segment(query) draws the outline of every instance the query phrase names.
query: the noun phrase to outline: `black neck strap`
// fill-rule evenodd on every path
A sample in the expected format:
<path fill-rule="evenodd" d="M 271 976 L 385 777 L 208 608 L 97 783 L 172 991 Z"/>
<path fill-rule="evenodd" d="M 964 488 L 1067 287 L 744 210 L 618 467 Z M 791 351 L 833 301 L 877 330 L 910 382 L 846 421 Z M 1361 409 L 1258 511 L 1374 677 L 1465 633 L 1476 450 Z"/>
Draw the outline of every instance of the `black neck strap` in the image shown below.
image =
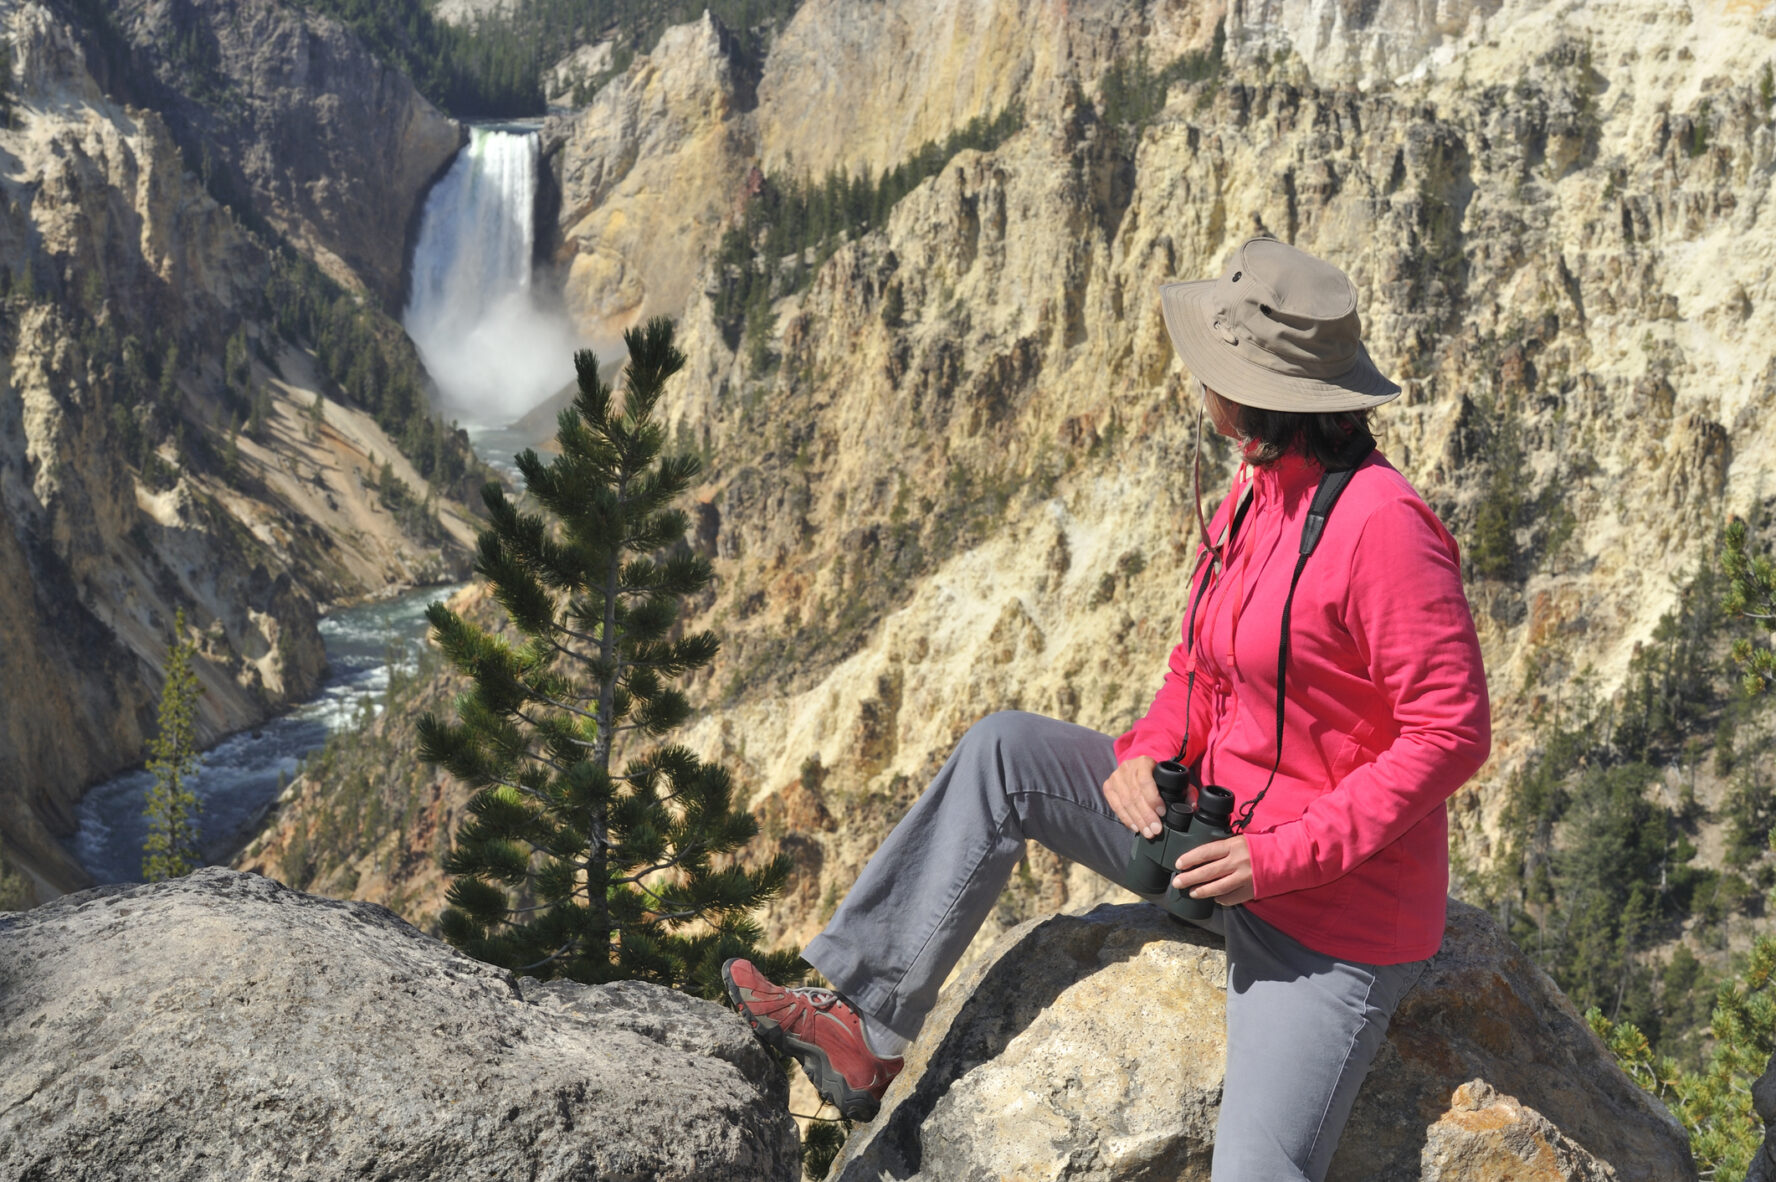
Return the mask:
<path fill-rule="evenodd" d="M 1293 596 L 1309 557 L 1317 547 L 1332 509 L 1354 475 L 1356 468 L 1369 456 L 1370 446 L 1348 468 L 1324 473 L 1318 485 L 1302 530 L 1296 562 L 1282 612 L 1278 655 L 1276 709 L 1276 755 L 1265 785 L 1258 794 L 1245 803 L 1229 825 L 1234 834 L 1242 833 L 1250 823 L 1255 810 L 1269 790 L 1279 769 L 1284 735 L 1285 687 Z M 1196 610 L 1215 570 L 1212 558 L 1193 593 L 1186 633 L 1187 652 L 1194 652 Z M 1193 662 L 1187 676 L 1184 735 L 1177 760 L 1182 763 L 1188 746 L 1191 698 L 1193 693 L 1195 672 Z M 1227 532 L 1225 548 L 1229 550 L 1251 502 L 1249 485 Z"/>

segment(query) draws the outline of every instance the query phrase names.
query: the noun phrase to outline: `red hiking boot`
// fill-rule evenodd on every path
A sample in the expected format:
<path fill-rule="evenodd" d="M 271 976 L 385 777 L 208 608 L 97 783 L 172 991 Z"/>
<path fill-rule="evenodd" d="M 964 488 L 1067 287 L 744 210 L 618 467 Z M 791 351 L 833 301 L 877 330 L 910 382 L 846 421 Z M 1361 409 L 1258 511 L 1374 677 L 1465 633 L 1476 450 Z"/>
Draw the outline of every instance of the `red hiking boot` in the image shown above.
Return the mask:
<path fill-rule="evenodd" d="M 876 1116 L 884 1090 L 903 1067 L 903 1058 L 886 1059 L 873 1054 L 864 1038 L 861 1018 L 832 990 L 807 987 L 785 989 L 770 982 L 746 959 L 732 959 L 723 964 L 723 975 L 730 998 L 761 1040 L 796 1059 L 821 1097 L 838 1108 L 847 1119 L 868 1121 Z"/>

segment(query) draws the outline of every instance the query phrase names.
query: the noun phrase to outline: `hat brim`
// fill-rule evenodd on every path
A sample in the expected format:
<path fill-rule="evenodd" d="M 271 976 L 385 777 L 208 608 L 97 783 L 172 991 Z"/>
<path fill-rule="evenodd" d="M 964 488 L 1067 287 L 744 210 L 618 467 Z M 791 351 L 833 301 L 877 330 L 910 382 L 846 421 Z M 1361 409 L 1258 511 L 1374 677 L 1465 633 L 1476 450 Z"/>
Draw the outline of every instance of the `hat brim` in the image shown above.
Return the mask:
<path fill-rule="evenodd" d="M 1240 356 L 1240 346 L 1229 344 L 1211 329 L 1211 310 L 1206 300 L 1217 280 L 1198 280 L 1165 284 L 1160 287 L 1162 313 L 1173 347 L 1192 375 L 1230 401 L 1271 410 L 1302 413 L 1361 409 L 1379 405 L 1397 397 L 1402 389 L 1379 371 L 1360 342 L 1356 364 L 1343 374 L 1325 379 L 1283 374 Z"/>

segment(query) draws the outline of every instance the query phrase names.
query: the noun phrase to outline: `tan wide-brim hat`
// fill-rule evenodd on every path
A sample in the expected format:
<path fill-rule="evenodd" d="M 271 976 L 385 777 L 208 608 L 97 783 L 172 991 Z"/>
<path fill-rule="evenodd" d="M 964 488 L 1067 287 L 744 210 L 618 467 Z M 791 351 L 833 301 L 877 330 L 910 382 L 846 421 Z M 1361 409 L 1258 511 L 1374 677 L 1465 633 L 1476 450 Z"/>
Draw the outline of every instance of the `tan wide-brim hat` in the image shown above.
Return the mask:
<path fill-rule="evenodd" d="M 1360 409 L 1385 403 L 1400 394 L 1400 387 L 1379 372 L 1362 343 L 1355 285 L 1341 269 L 1276 239 L 1262 236 L 1248 239 L 1235 249 L 1220 279 L 1163 284 L 1160 289 L 1162 312 L 1173 346 L 1192 375 L 1229 400 L 1270 410 L 1294 412 L 1321 412 Z"/>

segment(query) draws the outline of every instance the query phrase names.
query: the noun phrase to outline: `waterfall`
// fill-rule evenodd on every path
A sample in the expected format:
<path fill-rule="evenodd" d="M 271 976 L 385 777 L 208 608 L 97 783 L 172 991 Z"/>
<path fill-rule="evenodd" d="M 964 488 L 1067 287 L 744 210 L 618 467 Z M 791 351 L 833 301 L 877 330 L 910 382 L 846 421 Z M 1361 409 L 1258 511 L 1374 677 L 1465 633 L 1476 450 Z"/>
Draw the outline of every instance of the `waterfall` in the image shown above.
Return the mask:
<path fill-rule="evenodd" d="M 533 224 L 539 153 L 538 135 L 474 126 L 470 141 L 427 197 L 412 266 L 409 300 L 402 321 L 441 392 L 444 411 L 473 426 L 502 426 L 524 413 L 574 379 L 573 352 L 580 342 L 562 311 L 541 308 L 532 287 Z"/>

